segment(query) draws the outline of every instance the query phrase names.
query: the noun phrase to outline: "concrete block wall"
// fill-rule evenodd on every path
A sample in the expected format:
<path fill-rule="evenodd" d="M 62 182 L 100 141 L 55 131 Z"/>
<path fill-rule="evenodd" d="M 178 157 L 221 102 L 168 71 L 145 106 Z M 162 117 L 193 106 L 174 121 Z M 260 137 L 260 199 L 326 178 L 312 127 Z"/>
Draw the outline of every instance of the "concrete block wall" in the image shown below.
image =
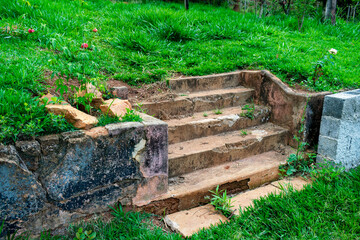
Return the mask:
<path fill-rule="evenodd" d="M 360 89 L 325 96 L 322 119 L 321 123 L 319 140 L 317 161 L 321 163 L 325 159 L 344 166 L 346 170 L 356 167 L 360 165 Z"/>

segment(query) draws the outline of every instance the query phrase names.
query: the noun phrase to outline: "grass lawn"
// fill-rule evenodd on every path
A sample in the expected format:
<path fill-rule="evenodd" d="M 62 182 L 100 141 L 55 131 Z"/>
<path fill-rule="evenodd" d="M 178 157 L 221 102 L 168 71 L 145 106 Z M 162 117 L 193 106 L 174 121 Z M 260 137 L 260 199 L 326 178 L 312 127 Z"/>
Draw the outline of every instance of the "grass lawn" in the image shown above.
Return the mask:
<path fill-rule="evenodd" d="M 301 33 L 297 31 L 297 18 L 277 15 L 259 19 L 253 13 L 242 14 L 234 12 L 229 9 L 198 4 L 192 4 L 189 11 L 185 11 L 182 4 L 157 2 L 145 4 L 127 4 L 115 1 L 79 0 L 40 0 L 34 1 L 16 0 L 12 1 L 0 0 L 0 132 L 0 142 L 8 143 L 46 133 L 59 132 L 72 129 L 62 118 L 46 114 L 44 107 L 37 102 L 38 96 L 47 91 L 44 84 L 54 73 L 73 80 L 98 82 L 113 79 L 120 80 L 132 85 L 136 85 L 164 80 L 175 74 L 192 75 L 200 75 L 225 72 L 240 69 L 268 69 L 290 84 L 298 83 L 315 90 L 334 90 L 342 88 L 359 88 L 360 62 L 360 25 L 339 20 L 336 26 L 322 24 L 316 19 L 306 19 Z M 327 52 L 332 48 L 338 49 L 338 54 L 334 57 Z M 317 64 L 321 67 L 321 73 L 313 73 Z M 82 43 L 87 43 L 89 47 L 85 49 L 81 48 Z M 33 29 L 34 33 L 29 33 L 27 29 Z M 317 82 L 312 81 L 315 74 Z M 92 32 L 95 27 L 98 31 Z"/>
<path fill-rule="evenodd" d="M 279 195 L 270 195 L 255 201 L 254 206 L 244 209 L 242 216 L 233 218 L 230 222 L 200 232 L 192 236 L 191 240 L 228 239 L 360 239 L 360 168 L 346 173 L 340 173 L 326 171 L 312 184 L 300 191 L 290 189 Z M 150 216 L 134 212 L 125 213 L 118 210 L 114 212 L 114 217 L 109 223 L 100 220 L 81 225 L 84 230 L 91 230 L 96 233 L 96 239 L 152 239 L 181 239 L 180 235 L 167 232 L 149 222 Z M 73 226 L 66 236 L 52 236 L 48 233 L 44 233 L 41 239 L 73 239 L 80 226 Z M 17 239 L 28 239 L 20 237 Z"/>

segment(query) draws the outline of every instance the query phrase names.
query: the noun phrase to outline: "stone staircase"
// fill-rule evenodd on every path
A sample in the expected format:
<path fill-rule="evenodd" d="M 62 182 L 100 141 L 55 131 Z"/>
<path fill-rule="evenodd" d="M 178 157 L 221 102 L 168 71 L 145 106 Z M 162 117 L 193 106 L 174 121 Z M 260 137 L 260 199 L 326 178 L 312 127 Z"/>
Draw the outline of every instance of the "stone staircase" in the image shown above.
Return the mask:
<path fill-rule="evenodd" d="M 170 80 L 169 85 L 176 96 L 169 100 L 163 100 L 155 102 L 144 102 L 143 107 L 149 114 L 159 118 L 168 123 L 168 166 L 169 184 L 167 193 L 160 196 L 155 196 L 146 203 L 136 204 L 143 210 L 161 215 L 173 213 L 209 203 L 204 197 L 209 195 L 209 190 L 213 190 L 219 185 L 221 190 L 226 190 L 230 194 L 235 194 L 277 180 L 279 176 L 278 166 L 284 163 L 291 149 L 288 145 L 290 135 L 288 130 L 269 122 L 271 110 L 268 106 L 254 105 L 253 100 L 254 90 L 239 85 L 239 75 L 219 75 Z"/>

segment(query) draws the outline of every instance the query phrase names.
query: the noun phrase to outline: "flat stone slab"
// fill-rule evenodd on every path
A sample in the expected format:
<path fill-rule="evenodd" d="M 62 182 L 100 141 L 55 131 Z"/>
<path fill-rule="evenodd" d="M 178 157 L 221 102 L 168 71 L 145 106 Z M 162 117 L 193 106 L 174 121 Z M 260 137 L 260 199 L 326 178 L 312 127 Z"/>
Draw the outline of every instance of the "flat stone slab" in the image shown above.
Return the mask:
<path fill-rule="evenodd" d="M 212 205 L 208 204 L 208 205 L 197 207 L 189 210 L 183 211 L 168 215 L 165 218 L 165 223 L 173 230 L 181 234 L 186 237 L 188 237 L 195 233 L 204 228 L 208 228 L 214 225 L 220 224 L 229 220 L 224 216 L 215 210 L 215 209 Z"/>
<path fill-rule="evenodd" d="M 264 197 L 272 193 L 275 194 L 279 194 L 281 191 L 288 189 L 290 185 L 291 185 L 293 189 L 297 190 L 301 190 L 306 184 L 309 184 L 309 182 L 300 177 L 298 178 L 285 179 L 273 182 L 271 184 L 254 189 L 253 190 L 242 193 L 232 198 L 232 205 L 235 206 L 231 209 L 236 210 L 234 214 L 239 215 L 240 213 L 240 209 L 244 210 L 246 208 L 253 205 L 253 201 L 262 197 Z"/>
<path fill-rule="evenodd" d="M 285 179 L 284 179 L 277 181 L 271 183 L 271 186 L 272 185 L 278 188 L 283 189 L 281 188 L 288 189 L 290 185 L 294 190 L 300 190 L 304 188 L 304 186 L 310 183 L 310 180 L 305 180 L 304 178 L 298 177 L 297 178 Z"/>
<path fill-rule="evenodd" d="M 204 228 L 208 228 L 215 225 L 229 221 L 228 219 L 220 213 L 211 205 L 207 204 L 208 205 L 201 206 L 167 215 L 164 220 L 167 225 L 173 230 L 186 237 L 190 236 Z M 253 201 L 262 197 L 264 197 L 270 194 L 278 194 L 283 191 L 281 185 L 286 189 L 291 184 L 295 190 L 300 190 L 310 182 L 300 177 L 298 178 L 285 179 L 273 182 L 271 184 L 254 189 L 240 194 L 232 198 L 232 209 L 236 215 L 240 214 L 240 210 L 253 205 Z"/>
<path fill-rule="evenodd" d="M 280 192 L 281 190 L 274 186 L 270 184 L 265 186 L 257 188 L 253 190 L 242 193 L 232 198 L 232 203 L 233 207 L 232 210 L 233 210 L 235 215 L 239 215 L 240 213 L 240 209 L 244 210 L 245 208 L 253 205 L 253 201 L 260 198 L 268 195 L 272 193 L 276 194 Z"/>

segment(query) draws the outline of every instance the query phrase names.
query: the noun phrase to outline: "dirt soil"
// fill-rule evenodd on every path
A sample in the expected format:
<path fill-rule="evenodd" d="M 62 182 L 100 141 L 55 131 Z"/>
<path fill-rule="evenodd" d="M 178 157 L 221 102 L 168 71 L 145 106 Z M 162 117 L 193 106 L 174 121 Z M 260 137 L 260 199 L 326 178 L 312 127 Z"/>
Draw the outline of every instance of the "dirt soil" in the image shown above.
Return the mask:
<path fill-rule="evenodd" d="M 114 79 L 110 79 L 106 81 L 108 90 L 112 89 L 111 88 L 124 86 L 128 88 L 129 92 L 128 97 L 129 101 L 133 104 L 139 103 L 147 101 L 152 102 L 156 102 L 166 100 L 174 99 L 177 95 L 170 90 L 165 82 L 159 82 L 151 84 L 144 84 L 137 86 L 131 86 L 124 82 Z M 59 91 L 56 91 L 56 82 L 59 78 L 59 76 L 55 76 L 51 79 L 52 71 L 44 71 L 44 77 L 45 81 L 44 83 L 47 87 L 47 91 L 53 95 L 58 96 L 60 95 Z M 67 86 L 69 91 L 63 95 L 64 100 L 68 101 L 70 96 L 74 95 L 76 92 L 71 90 L 71 85 L 77 87 L 81 87 L 77 78 L 72 78 L 68 80 L 64 77 L 60 76 L 63 80 L 64 85 Z"/>
<path fill-rule="evenodd" d="M 130 102 L 134 104 L 137 103 L 146 102 L 144 101 L 154 102 L 173 99 L 177 96 L 174 92 L 173 94 L 171 90 L 167 85 L 166 82 L 159 82 L 151 84 L 143 84 L 137 87 L 131 86 L 121 81 L 112 79 L 107 80 L 108 88 L 110 89 L 116 87 L 125 86 L 128 88 L 129 92 L 128 98 Z"/>

